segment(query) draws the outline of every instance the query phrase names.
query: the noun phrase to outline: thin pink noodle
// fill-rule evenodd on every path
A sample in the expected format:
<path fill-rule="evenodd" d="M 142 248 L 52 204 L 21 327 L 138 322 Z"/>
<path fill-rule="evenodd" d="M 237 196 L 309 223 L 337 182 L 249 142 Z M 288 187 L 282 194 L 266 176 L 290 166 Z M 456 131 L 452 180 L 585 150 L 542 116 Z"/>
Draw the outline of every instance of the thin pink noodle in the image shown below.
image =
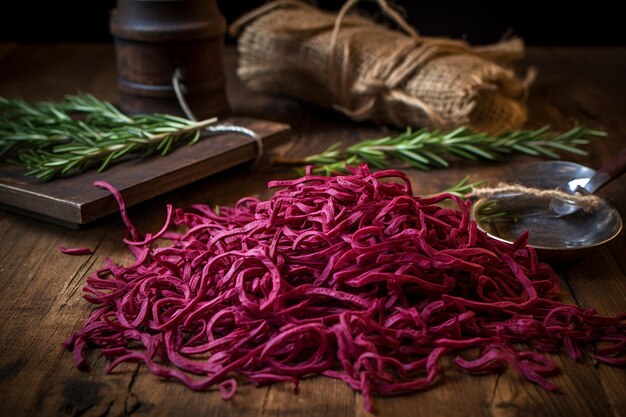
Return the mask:
<path fill-rule="evenodd" d="M 67 248 L 63 245 L 59 245 L 59 251 L 64 254 L 71 255 L 76 255 L 76 256 L 92 254 L 93 253 L 91 249 L 89 248 L 84 247 L 76 248 Z"/>

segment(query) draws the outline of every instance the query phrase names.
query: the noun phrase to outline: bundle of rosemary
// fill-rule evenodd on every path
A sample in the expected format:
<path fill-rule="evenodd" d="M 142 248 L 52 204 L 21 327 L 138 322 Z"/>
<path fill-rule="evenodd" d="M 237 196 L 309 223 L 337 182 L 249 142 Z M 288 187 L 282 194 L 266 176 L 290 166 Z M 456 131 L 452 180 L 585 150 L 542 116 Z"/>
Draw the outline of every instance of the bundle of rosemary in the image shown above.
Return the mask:
<path fill-rule="evenodd" d="M 4 157 L 27 168 L 27 174 L 45 181 L 82 172 L 90 167 L 99 166 L 100 171 L 129 154 L 146 156 L 158 152 L 165 156 L 178 142 L 187 142 L 190 146 L 198 141 L 203 129 L 218 119 L 210 119 L 197 122 L 175 116 L 162 114 L 129 116 L 122 113 L 111 104 L 86 93 L 66 97 L 64 101 L 32 104 L 19 99 L 8 99 L 0 97 L 0 157 Z"/>

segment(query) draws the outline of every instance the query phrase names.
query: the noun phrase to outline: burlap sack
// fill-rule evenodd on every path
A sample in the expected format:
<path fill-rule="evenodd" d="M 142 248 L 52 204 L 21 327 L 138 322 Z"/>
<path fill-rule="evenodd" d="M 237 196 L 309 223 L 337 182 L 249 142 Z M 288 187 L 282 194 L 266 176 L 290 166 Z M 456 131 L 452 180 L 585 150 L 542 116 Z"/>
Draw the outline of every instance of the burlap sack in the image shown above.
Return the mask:
<path fill-rule="evenodd" d="M 521 127 L 526 120 L 527 112 L 523 99 L 528 86 L 510 70 L 500 65 L 518 58 L 523 54 L 522 40 L 512 40 L 489 46 L 473 48 L 461 41 L 439 38 L 421 37 L 397 16 L 393 16 L 409 34 L 387 28 L 364 18 L 345 14 L 357 0 L 350 0 L 338 15 L 329 14 L 307 4 L 292 0 L 278 0 L 252 12 L 231 27 L 231 33 L 239 32 L 238 48 L 240 53 L 238 75 L 247 87 L 255 91 L 286 95 L 339 110 L 355 120 L 371 120 L 400 127 L 426 127 L 446 129 L 466 124 L 480 130 L 496 133 Z M 383 0 L 379 0 L 380 5 L 389 8 Z M 388 14 L 394 14 L 393 10 L 384 10 Z"/>

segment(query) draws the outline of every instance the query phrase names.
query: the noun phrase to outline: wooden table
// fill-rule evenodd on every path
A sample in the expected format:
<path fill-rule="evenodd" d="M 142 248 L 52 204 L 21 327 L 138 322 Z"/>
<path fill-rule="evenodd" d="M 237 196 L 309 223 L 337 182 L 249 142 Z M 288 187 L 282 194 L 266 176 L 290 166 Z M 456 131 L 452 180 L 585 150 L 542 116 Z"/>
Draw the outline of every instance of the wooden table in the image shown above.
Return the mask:
<path fill-rule="evenodd" d="M 70 353 L 63 350 L 60 343 L 81 325 L 91 308 L 80 296 L 86 277 L 102 265 L 105 255 L 123 263 L 132 260 L 121 240 L 125 229 L 117 215 L 110 216 L 78 232 L 0 211 L 0 396 L 0 414 L 9 416 L 60 415 L 87 416 L 129 415 L 247 416 L 264 415 L 317 416 L 366 415 L 361 398 L 343 383 L 318 376 L 302 382 L 299 395 L 294 395 L 290 385 L 278 384 L 258 389 L 243 385 L 233 400 L 224 402 L 216 391 L 196 393 L 177 383 L 163 381 L 149 374 L 143 366 L 127 366 L 110 375 L 104 375 L 105 360 L 92 354 L 90 374 L 76 370 Z M 562 356 L 554 356 L 563 373 L 551 378 L 563 391 L 555 395 L 522 380 L 512 372 L 477 377 L 455 371 L 446 364 L 444 377 L 430 390 L 412 395 L 375 399 L 375 406 L 380 416 L 626 416 L 626 370 L 590 364 L 577 364 Z M 527 62 L 537 66 L 540 75 L 530 94 L 531 127 L 549 123 L 562 130 L 577 122 L 589 126 L 606 128 L 610 137 L 593 142 L 588 148 L 590 156 L 571 159 L 596 168 L 626 144 L 626 48 L 600 49 L 530 49 Z M 56 99 L 80 89 L 114 102 L 116 95 L 114 57 L 111 45 L 10 45 L 0 45 L 0 96 L 18 95 L 31 100 Z M 383 134 L 381 127 L 354 123 L 332 112 L 284 98 L 271 98 L 247 92 L 234 78 L 235 52 L 227 51 L 228 94 L 235 113 L 289 123 L 293 126 L 293 140 L 279 151 L 287 156 L 300 156 L 319 151 L 338 139 L 349 143 Z M 266 165 L 252 172 L 245 166 L 232 169 L 131 208 L 130 215 L 141 231 L 156 230 L 165 218 L 164 203 L 182 206 L 197 202 L 228 205 L 247 195 L 268 197 L 267 180 L 294 176 L 290 170 Z M 602 314 L 613 315 L 626 310 L 626 238 L 623 232 L 619 238 L 578 263 L 559 269 L 565 301 L 599 309 Z M 473 179 L 499 179 L 533 158 L 516 157 L 503 164 L 459 162 L 449 169 L 430 172 L 409 171 L 416 194 L 440 191 L 470 173 Z M 604 193 L 626 217 L 626 177 L 609 186 Z M 63 256 L 58 251 L 58 245 L 95 248 L 95 254 L 85 257 Z"/>

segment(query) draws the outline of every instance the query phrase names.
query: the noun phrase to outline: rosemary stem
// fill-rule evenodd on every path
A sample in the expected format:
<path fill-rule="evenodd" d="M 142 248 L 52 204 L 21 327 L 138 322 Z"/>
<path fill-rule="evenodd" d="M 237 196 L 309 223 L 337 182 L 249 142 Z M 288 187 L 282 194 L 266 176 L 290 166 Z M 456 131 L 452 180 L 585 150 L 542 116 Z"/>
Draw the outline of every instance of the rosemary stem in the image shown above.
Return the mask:
<path fill-rule="evenodd" d="M 195 132 L 217 122 L 218 119 L 216 117 L 192 123 L 188 126 L 173 132 L 168 132 L 160 134 L 155 135 L 151 135 L 148 143 L 156 143 L 168 137 L 175 136 L 181 136 L 191 132 Z"/>

